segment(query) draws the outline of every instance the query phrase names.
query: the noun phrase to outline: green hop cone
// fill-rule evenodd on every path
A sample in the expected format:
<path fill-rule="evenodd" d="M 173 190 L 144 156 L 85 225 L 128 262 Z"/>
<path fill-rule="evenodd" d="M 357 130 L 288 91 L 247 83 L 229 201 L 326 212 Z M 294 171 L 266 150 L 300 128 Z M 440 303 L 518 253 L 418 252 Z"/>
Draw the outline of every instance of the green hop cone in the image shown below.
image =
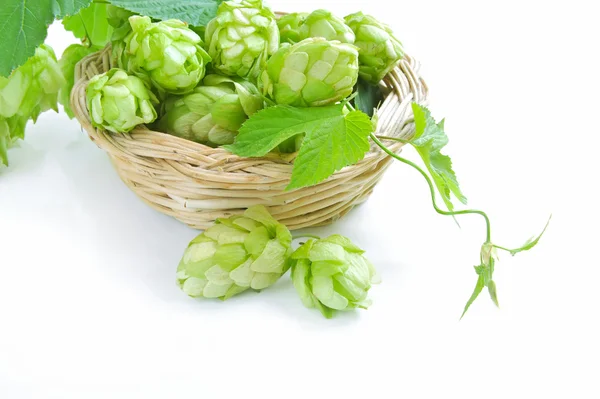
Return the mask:
<path fill-rule="evenodd" d="M 310 240 L 300 247 L 291 255 L 292 261 L 292 281 L 302 301 L 307 308 L 318 308 L 325 317 L 331 318 L 336 310 L 346 310 L 358 308 L 366 309 L 371 303 L 367 296 L 372 284 L 375 283 L 375 270 L 371 263 L 363 256 L 364 251 L 353 244 L 348 238 L 338 235 L 333 235 L 325 239 Z"/>
<path fill-rule="evenodd" d="M 41 113 L 50 110 L 57 111 L 58 93 L 65 81 L 53 50 L 48 46 L 43 44 L 35 50 L 34 56 L 30 57 L 26 63 L 13 72 L 9 78 L 0 77 L 0 116 L 7 118 L 17 114 L 36 120 Z"/>
<path fill-rule="evenodd" d="M 178 284 L 185 293 L 192 297 L 201 297 L 226 299 L 250 288 L 260 290 L 268 287 L 274 283 L 289 269 L 292 237 L 286 226 L 276 221 L 263 206 L 254 206 L 245 211 L 243 216 L 235 216 L 225 219 L 219 219 L 215 225 L 209 228 L 190 243 L 178 267 L 177 276 Z"/>
<path fill-rule="evenodd" d="M 251 83 L 238 78 L 230 78 L 218 75 L 207 75 L 202 82 L 193 92 L 182 97 L 176 97 L 168 100 L 166 106 L 166 112 L 158 124 L 159 130 L 190 140 L 213 146 L 232 144 L 242 124 L 254 113 L 263 108 L 263 100 L 255 86 Z"/>
<path fill-rule="evenodd" d="M 130 74 L 147 74 L 156 88 L 162 91 L 173 94 L 184 94 L 192 91 L 205 75 L 206 65 L 210 61 L 210 57 L 201 46 L 202 42 L 200 37 L 183 22 L 178 20 L 169 20 L 153 23 L 149 17 L 133 16 L 128 19 L 133 31 L 125 39 L 125 49 L 117 48 L 116 52 L 120 52 L 122 58 L 118 64 L 124 66 Z"/>
<path fill-rule="evenodd" d="M 283 46 L 269 60 L 259 82 L 263 94 L 274 100 L 278 104 L 305 107 L 323 106 L 335 103 L 344 99 L 351 94 L 358 78 L 358 50 L 354 45 L 318 38 L 308 38 L 296 44 Z"/>
<path fill-rule="evenodd" d="M 73 119 L 75 115 L 70 106 L 70 95 L 75 83 L 75 66 L 82 59 L 88 55 L 101 49 L 101 48 L 93 46 L 91 47 L 79 44 L 72 44 L 64 52 L 58 64 L 67 83 L 60 88 L 58 99 L 59 103 L 63 105 L 65 111 L 69 118 Z"/>
<path fill-rule="evenodd" d="M 27 122 L 31 119 L 35 122 L 40 114 L 48 110 L 57 110 L 58 92 L 66 83 L 52 48 L 46 45 L 42 44 L 24 64 L 11 73 L 8 78 L 0 76 L 0 164 L 8 165 L 7 150 L 19 139 L 23 139 Z"/>
<path fill-rule="evenodd" d="M 278 18 L 277 23 L 279 30 L 281 43 L 288 43 L 293 44 L 298 42 L 302 40 L 299 31 L 300 27 L 304 22 L 309 14 L 307 13 L 291 13 L 282 16 Z"/>
<path fill-rule="evenodd" d="M 386 25 L 381 23 L 373 17 L 359 12 L 354 14 L 348 15 L 345 19 L 346 23 L 354 32 L 356 36 L 355 45 L 359 47 L 360 73 L 361 77 L 370 82 L 376 84 L 382 80 L 398 63 L 402 58 L 404 54 L 401 42 L 395 38 L 391 29 Z"/>
<path fill-rule="evenodd" d="M 156 119 L 157 113 L 154 104 L 158 103 L 157 99 L 143 80 L 135 76 L 128 75 L 124 70 L 114 68 L 106 73 L 94 76 L 90 81 L 86 90 L 87 98 L 87 104 L 92 123 L 96 127 L 119 133 L 130 132 L 136 125 L 153 123 Z"/>
<path fill-rule="evenodd" d="M 345 43 L 354 43 L 355 39 L 355 35 L 351 28 L 344 22 L 344 20 L 334 15 L 330 12 L 326 10 L 321 9 L 313 12 L 309 15 L 299 28 L 299 36 L 301 40 L 312 37 L 321 37 L 330 40 L 336 40 Z"/>
<path fill-rule="evenodd" d="M 275 16 L 269 8 L 263 6 L 261 0 L 241 0 L 240 2 L 226 1 L 219 6 L 216 17 L 206 26 L 205 38 L 208 51 L 213 61 L 212 65 L 214 69 L 225 75 L 242 77 L 252 81 L 257 79 L 269 56 L 276 52 L 279 46 L 279 31 L 277 27 Z"/>

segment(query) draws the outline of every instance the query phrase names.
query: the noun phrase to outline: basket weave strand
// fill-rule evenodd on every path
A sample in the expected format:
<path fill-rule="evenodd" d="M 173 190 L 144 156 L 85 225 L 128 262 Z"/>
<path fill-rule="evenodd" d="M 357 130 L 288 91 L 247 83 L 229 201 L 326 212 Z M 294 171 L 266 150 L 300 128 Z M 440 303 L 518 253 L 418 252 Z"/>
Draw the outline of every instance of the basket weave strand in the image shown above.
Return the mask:
<path fill-rule="evenodd" d="M 265 205 L 273 216 L 293 230 L 332 223 L 348 212 L 352 207 L 365 201 L 391 162 L 391 158 L 376 147 L 372 148 L 363 160 L 336 173 L 327 180 L 314 186 L 285 192 L 291 176 L 295 154 L 283 155 L 270 154 L 261 158 L 241 158 L 221 148 L 213 148 L 174 136 L 149 130 L 146 126 L 139 126 L 128 134 L 116 134 L 93 127 L 87 109 L 85 92 L 88 82 L 93 76 L 108 71 L 111 66 L 111 51 L 109 47 L 84 59 L 76 66 L 76 83 L 71 96 L 72 108 L 79 122 L 97 146 L 107 152 L 120 177 L 142 200 L 155 209 L 179 220 L 196 229 L 206 229 L 217 219 L 242 213 L 247 207 L 258 204 Z M 408 138 L 414 131 L 411 101 L 426 105 L 428 88 L 418 74 L 420 65 L 408 55 L 399 64 L 382 82 L 386 97 L 379 111 L 378 133 L 388 136 Z M 401 143 L 392 143 L 389 147 L 394 151 L 401 151 Z"/>

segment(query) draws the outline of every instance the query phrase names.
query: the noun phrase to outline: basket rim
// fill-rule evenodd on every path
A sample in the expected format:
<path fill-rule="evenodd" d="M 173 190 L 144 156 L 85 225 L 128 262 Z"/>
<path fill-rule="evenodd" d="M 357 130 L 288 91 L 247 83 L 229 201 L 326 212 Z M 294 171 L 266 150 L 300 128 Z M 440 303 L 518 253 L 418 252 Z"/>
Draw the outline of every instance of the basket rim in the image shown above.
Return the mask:
<path fill-rule="evenodd" d="M 162 149 L 171 148 L 174 152 L 178 149 L 192 150 L 207 154 L 212 157 L 222 158 L 225 162 L 259 160 L 276 164 L 293 165 L 298 152 L 283 154 L 272 152 L 262 157 L 241 157 L 221 147 L 212 147 L 170 134 L 150 129 L 147 125 L 139 125 L 128 133 L 115 133 L 92 126 L 86 102 L 86 91 L 87 85 L 92 76 L 103 73 L 92 64 L 98 60 L 102 60 L 106 71 L 113 67 L 110 62 L 111 45 L 109 42 L 104 48 L 85 57 L 76 65 L 75 84 L 71 94 L 71 106 L 76 118 L 93 141 L 103 150 L 108 151 L 105 147 L 111 145 L 117 145 L 114 139 L 118 138 L 121 142 L 126 141 L 134 142 L 137 140 L 161 142 Z M 428 88 L 424 80 L 412 70 L 419 69 L 420 64 L 406 53 L 403 58 L 395 68 L 391 70 L 381 83 L 382 87 L 386 87 L 387 93 L 378 111 L 381 120 L 381 115 L 387 112 L 394 111 L 396 116 L 392 122 L 405 121 L 408 126 L 412 121 L 412 110 L 407 109 L 413 99 L 420 104 L 427 105 Z M 398 91 L 395 86 L 399 80 L 399 75 L 406 75 L 408 71 L 414 77 L 408 80 L 414 91 L 409 93 L 404 99 L 400 100 Z M 367 152 L 362 160 L 345 168 L 352 168 L 360 163 L 389 156 L 375 146 L 371 146 L 371 149 Z M 397 132 L 390 134 L 381 134 L 386 132 L 381 132 L 378 125 L 377 134 L 382 135 L 408 138 L 414 130 Z M 393 151 L 397 152 L 403 147 L 402 143 L 392 141 L 388 147 Z M 417 86 L 421 87 L 422 92 L 420 98 L 414 98 L 418 91 Z M 401 112 L 397 112 L 399 108 L 404 108 Z M 390 103 L 389 99 L 397 99 Z"/>

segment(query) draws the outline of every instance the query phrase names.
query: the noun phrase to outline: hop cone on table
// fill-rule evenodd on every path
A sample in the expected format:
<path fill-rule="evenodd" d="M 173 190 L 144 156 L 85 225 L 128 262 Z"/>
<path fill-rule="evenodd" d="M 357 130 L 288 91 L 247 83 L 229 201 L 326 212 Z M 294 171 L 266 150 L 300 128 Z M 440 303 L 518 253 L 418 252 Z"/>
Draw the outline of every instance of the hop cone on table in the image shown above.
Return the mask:
<path fill-rule="evenodd" d="M 276 221 L 263 206 L 254 206 L 245 211 L 244 216 L 235 216 L 225 219 L 219 219 L 215 225 L 209 228 L 190 243 L 178 267 L 177 276 L 178 284 L 185 293 L 193 297 L 199 297 L 227 299 L 250 288 L 258 290 L 266 288 L 276 282 L 289 268 L 292 237 L 288 229 L 282 224 Z"/>
<path fill-rule="evenodd" d="M 344 22 L 344 20 L 334 15 L 330 12 L 326 10 L 320 9 L 311 13 L 299 27 L 299 36 L 301 40 L 311 37 L 321 37 L 330 40 L 336 40 L 345 43 L 354 43 L 355 39 L 355 35 L 351 28 Z"/>
<path fill-rule="evenodd" d="M 166 106 L 166 112 L 158 124 L 159 130 L 190 140 L 213 146 L 232 144 L 239 129 L 248 117 L 263 107 L 263 101 L 256 87 L 251 83 L 238 78 L 230 78 L 218 75 L 207 75 L 202 82 L 193 92 L 182 97 L 176 97 L 168 100 Z"/>
<path fill-rule="evenodd" d="M 372 284 L 375 283 L 375 270 L 371 263 L 363 256 L 364 251 L 353 244 L 348 238 L 338 235 L 333 235 L 325 239 L 307 241 L 291 255 L 292 261 L 292 281 L 305 306 L 309 308 L 317 308 L 326 318 L 331 318 L 336 310 L 347 310 L 357 308 L 367 308 L 371 303 L 367 296 Z"/>
<path fill-rule="evenodd" d="M 152 23 L 149 17 L 133 16 L 128 19 L 133 31 L 125 39 L 125 49 L 117 45 L 115 57 L 120 60 L 117 64 L 132 74 L 147 74 L 156 88 L 167 93 L 178 94 L 184 94 L 192 91 L 205 75 L 206 65 L 210 61 L 210 57 L 201 46 L 202 42 L 200 37 L 183 22 L 178 20 L 169 20 Z"/>
<path fill-rule="evenodd" d="M 96 127 L 119 133 L 128 132 L 138 125 L 152 123 L 157 119 L 157 113 L 154 107 L 158 102 L 155 96 L 143 80 L 135 76 L 128 75 L 125 71 L 115 68 L 106 73 L 94 76 L 90 81 L 86 90 L 88 108 L 92 123 Z"/>
<path fill-rule="evenodd" d="M 309 14 L 307 13 L 290 13 L 282 16 L 277 20 L 277 24 L 279 29 L 281 43 L 288 43 L 293 44 L 298 42 L 302 40 L 299 30 L 301 25 L 303 24 Z"/>
<path fill-rule="evenodd" d="M 401 42 L 395 38 L 391 29 L 386 25 L 381 23 L 373 17 L 359 12 L 345 17 L 346 24 L 354 31 L 356 38 L 355 45 L 359 47 L 360 72 L 360 76 L 372 83 L 377 84 L 396 66 L 403 56 L 403 50 Z"/>
<path fill-rule="evenodd" d="M 322 106 L 335 103 L 347 97 L 352 93 L 358 77 L 358 50 L 354 45 L 318 38 L 308 38 L 296 44 L 283 46 L 269 60 L 259 82 L 263 94 L 273 99 L 276 103 L 300 107 Z"/>
<path fill-rule="evenodd" d="M 279 46 L 279 32 L 273 12 L 268 8 L 263 6 L 261 0 L 243 0 L 239 2 L 225 1 L 219 7 L 216 17 L 210 21 L 206 28 L 205 37 L 208 52 L 212 58 L 212 66 L 221 73 L 230 76 L 239 76 L 252 81 L 256 80 L 270 55 L 276 52 Z"/>

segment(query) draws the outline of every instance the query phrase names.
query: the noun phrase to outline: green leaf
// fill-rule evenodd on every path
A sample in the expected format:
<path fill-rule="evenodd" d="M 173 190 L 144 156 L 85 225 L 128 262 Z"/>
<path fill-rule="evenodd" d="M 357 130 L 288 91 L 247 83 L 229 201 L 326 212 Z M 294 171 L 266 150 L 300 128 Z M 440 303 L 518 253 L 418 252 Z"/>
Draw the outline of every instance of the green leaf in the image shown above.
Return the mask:
<path fill-rule="evenodd" d="M 551 220 L 552 216 L 551 214 L 542 232 L 536 237 L 530 239 L 522 246 L 518 248 L 514 249 L 509 249 L 499 246 L 494 245 L 494 247 L 503 250 L 507 251 L 513 256 L 518 253 L 532 249 L 539 241 L 547 229 Z"/>
<path fill-rule="evenodd" d="M 375 109 L 379 107 L 384 98 L 380 85 L 374 85 L 361 78 L 359 78 L 357 85 L 357 94 L 354 100 L 354 104 L 357 109 L 364 112 L 371 118 L 375 114 Z"/>
<path fill-rule="evenodd" d="M 463 193 L 461 192 L 456 175 L 452 168 L 452 162 L 450 158 L 439 151 L 448 143 L 448 138 L 444 130 L 444 120 L 436 124 L 428 109 L 416 103 L 412 103 L 412 107 L 414 115 L 416 130 L 415 134 L 410 143 L 418 152 L 430 173 L 437 188 L 445 204 L 451 212 L 454 208 L 451 195 L 454 195 L 461 203 L 466 204 L 467 200 Z"/>
<path fill-rule="evenodd" d="M 265 109 L 253 115 L 241 128 L 234 144 L 225 147 L 237 155 L 245 157 L 259 157 L 265 155 L 286 140 L 299 134 L 306 134 L 294 165 L 291 181 L 287 188 L 289 190 L 316 184 L 326 179 L 335 172 L 362 159 L 370 147 L 368 139 L 373 127 L 368 116 L 360 111 L 344 112 L 343 104 L 333 106 L 310 108 L 295 108 L 280 105 Z"/>
<path fill-rule="evenodd" d="M 162 20 L 171 19 L 178 19 L 195 26 L 202 26 L 207 24 L 210 20 L 216 16 L 216 11 L 222 0 L 111 0 L 111 4 L 153 18 Z"/>
<path fill-rule="evenodd" d="M 95 46 L 104 47 L 110 40 L 113 32 L 113 28 L 109 24 L 107 20 L 107 4 L 101 3 L 93 3 L 88 7 L 81 10 L 76 14 L 63 19 L 63 24 L 66 30 L 70 31 L 85 44 L 89 46 Z"/>
<path fill-rule="evenodd" d="M 461 316 L 461 320 L 462 319 L 472 304 L 476 299 L 478 296 L 482 291 L 484 287 L 484 279 L 483 275 L 479 275 L 474 291 L 468 301 Z"/>
<path fill-rule="evenodd" d="M 0 5 L 0 35 L 1 39 L 0 44 L 0 76 L 7 76 L 34 54 L 36 48 L 43 43 L 47 35 L 47 28 L 56 18 L 60 18 L 77 13 L 80 9 L 88 6 L 92 0 L 1 0 Z"/>

